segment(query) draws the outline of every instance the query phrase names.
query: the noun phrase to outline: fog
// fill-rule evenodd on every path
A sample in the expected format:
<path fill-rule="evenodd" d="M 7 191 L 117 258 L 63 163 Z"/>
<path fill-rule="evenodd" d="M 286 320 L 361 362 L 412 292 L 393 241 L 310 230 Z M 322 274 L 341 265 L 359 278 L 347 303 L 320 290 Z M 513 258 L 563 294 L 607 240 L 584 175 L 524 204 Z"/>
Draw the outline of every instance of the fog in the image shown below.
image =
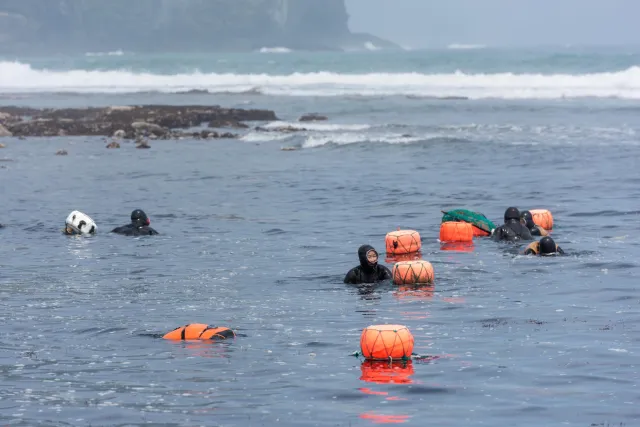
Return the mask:
<path fill-rule="evenodd" d="M 640 14 L 640 1 L 636 0 L 450 0 L 443 1 L 427 0 L 347 0 L 347 6 L 351 16 L 350 27 L 352 31 L 368 32 L 410 48 L 442 47 L 452 44 L 467 44 L 497 46 L 640 45 L 640 26 L 637 21 Z"/>

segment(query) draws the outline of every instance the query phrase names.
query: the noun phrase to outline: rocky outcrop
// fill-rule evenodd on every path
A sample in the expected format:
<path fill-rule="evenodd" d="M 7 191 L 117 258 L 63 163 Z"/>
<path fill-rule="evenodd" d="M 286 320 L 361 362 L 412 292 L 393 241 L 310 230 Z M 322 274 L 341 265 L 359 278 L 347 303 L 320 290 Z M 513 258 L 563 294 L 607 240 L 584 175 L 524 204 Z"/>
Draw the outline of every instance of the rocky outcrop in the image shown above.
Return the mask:
<path fill-rule="evenodd" d="M 206 123 L 232 123 L 239 127 L 248 127 L 241 121 L 268 121 L 279 120 L 272 110 L 223 108 L 219 106 L 181 106 L 149 105 L 147 106 L 136 106 L 70 109 L 47 109 L 41 110 L 18 107 L 0 107 L 0 114 L 3 115 L 7 132 L 18 137 L 87 136 L 104 136 L 122 139 L 133 139 L 144 137 L 155 139 L 178 139 L 183 137 L 203 139 L 216 138 L 233 138 L 237 136 L 228 132 L 220 133 L 213 131 L 188 131 L 188 129 L 201 126 Z"/>
<path fill-rule="evenodd" d="M 89 0 L 0 0 L 0 51 L 16 53 L 38 52 L 50 54 L 65 53 L 106 52 L 120 50 L 139 52 L 168 51 L 178 52 L 191 51 L 257 50 L 263 47 L 283 46 L 301 50 L 338 50 L 356 43 L 363 48 L 367 41 L 379 45 L 381 40 L 371 36 L 351 33 L 348 26 L 349 18 L 344 0 Z"/>
<path fill-rule="evenodd" d="M 325 121 L 329 119 L 325 116 L 315 113 L 309 113 L 311 114 L 306 114 L 300 117 L 299 120 L 300 122 L 321 121 Z"/>

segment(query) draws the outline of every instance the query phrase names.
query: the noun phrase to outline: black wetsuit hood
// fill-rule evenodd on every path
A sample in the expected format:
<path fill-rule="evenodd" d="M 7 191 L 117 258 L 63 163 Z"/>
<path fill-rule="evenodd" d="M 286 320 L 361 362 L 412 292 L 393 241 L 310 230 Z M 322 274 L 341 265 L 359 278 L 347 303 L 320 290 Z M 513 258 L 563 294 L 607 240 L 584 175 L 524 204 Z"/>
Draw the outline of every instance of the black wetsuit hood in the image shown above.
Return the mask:
<path fill-rule="evenodd" d="M 131 219 L 132 225 L 136 227 L 149 226 L 150 224 L 150 220 L 144 211 L 140 209 L 137 209 L 131 212 Z"/>
<path fill-rule="evenodd" d="M 548 255 L 553 254 L 558 252 L 558 250 L 557 246 L 555 242 L 552 238 L 547 236 L 542 238 L 539 243 L 539 247 L 540 255 Z"/>
<path fill-rule="evenodd" d="M 521 220 L 522 218 L 525 222 L 526 227 L 532 230 L 536 225 L 533 219 L 532 215 L 530 211 L 523 211 L 521 214 Z"/>
<path fill-rule="evenodd" d="M 505 211 L 504 215 L 504 219 L 505 223 L 509 221 L 510 220 L 520 220 L 520 213 L 518 209 L 514 207 L 510 207 Z"/>
<path fill-rule="evenodd" d="M 367 258 L 367 253 L 372 250 L 378 255 L 377 251 L 370 245 L 362 245 L 358 250 L 358 256 L 360 261 L 360 265 L 364 271 L 370 272 L 376 270 L 377 262 L 374 265 L 370 264 Z"/>

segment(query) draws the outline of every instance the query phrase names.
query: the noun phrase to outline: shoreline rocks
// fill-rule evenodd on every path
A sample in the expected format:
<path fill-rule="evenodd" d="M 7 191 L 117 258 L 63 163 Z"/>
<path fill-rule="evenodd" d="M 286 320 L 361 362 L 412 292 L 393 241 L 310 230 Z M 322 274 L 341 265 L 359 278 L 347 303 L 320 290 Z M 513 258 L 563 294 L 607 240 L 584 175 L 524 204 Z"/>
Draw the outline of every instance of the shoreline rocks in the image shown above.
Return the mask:
<path fill-rule="evenodd" d="M 328 117 L 326 116 L 315 113 L 311 113 L 303 115 L 299 118 L 299 122 L 309 122 L 320 121 L 324 121 L 328 120 Z"/>
<path fill-rule="evenodd" d="M 102 136 L 119 139 L 135 139 L 141 137 L 165 140 L 170 139 L 193 138 L 203 139 L 216 138 L 236 138 L 237 135 L 226 132 L 221 133 L 209 130 L 196 132 L 187 130 L 206 124 L 211 127 L 249 128 L 243 121 L 274 121 L 279 119 L 272 110 L 223 108 L 219 106 L 183 106 L 161 105 L 144 105 L 142 106 L 115 106 L 103 108 L 38 109 L 21 107 L 0 107 L 0 136 L 29 137 L 80 136 Z"/>

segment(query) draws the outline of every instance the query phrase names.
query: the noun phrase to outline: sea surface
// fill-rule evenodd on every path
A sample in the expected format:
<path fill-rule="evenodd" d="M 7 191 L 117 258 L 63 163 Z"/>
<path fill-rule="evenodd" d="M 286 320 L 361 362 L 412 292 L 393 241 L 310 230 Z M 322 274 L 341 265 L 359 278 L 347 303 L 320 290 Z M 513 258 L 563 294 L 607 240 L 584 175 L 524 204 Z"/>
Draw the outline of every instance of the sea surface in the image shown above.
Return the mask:
<path fill-rule="evenodd" d="M 120 149 L 106 150 L 110 138 L 1 138 L 0 156 L 0 294 L 0 424 L 14 426 L 368 426 L 386 423 L 447 426 L 639 426 L 640 278 L 640 50 L 569 48 L 521 51 L 486 48 L 392 52 L 300 53 L 280 49 L 241 54 L 151 56 L 129 52 L 96 52 L 76 57 L 0 57 L 0 104 L 52 108 L 144 104 L 198 104 L 275 110 L 278 122 L 250 124 L 237 139 L 150 141 L 151 149 L 141 151 L 128 141 Z M 523 248 L 480 238 L 463 251 L 442 247 L 438 239 L 442 210 L 465 208 L 482 212 L 498 224 L 508 206 L 550 209 L 555 221 L 552 236 L 568 255 L 544 259 L 519 255 Z M 357 249 L 361 244 L 373 244 L 385 266 L 385 234 L 398 228 L 418 230 L 423 240 L 422 257 L 434 264 L 435 284 L 414 289 L 386 283 L 359 287 L 342 284 L 347 271 L 358 264 Z M 370 363 L 357 356 L 362 329 L 375 324 L 405 324 L 415 337 L 414 353 L 433 357 L 402 364 Z M 235 339 L 217 343 L 170 342 L 158 336 L 188 322 L 227 326 L 238 332 Z M 132 209 L 145 209 L 160 236 L 133 238 L 110 234 L 110 229 L 128 222 Z M 98 224 L 98 235 L 82 239 L 61 234 L 67 213 L 77 209 L 90 215 Z M 314 112 L 328 116 L 325 122 L 301 123 L 300 114 Z M 283 125 L 300 129 L 282 133 Z"/>

